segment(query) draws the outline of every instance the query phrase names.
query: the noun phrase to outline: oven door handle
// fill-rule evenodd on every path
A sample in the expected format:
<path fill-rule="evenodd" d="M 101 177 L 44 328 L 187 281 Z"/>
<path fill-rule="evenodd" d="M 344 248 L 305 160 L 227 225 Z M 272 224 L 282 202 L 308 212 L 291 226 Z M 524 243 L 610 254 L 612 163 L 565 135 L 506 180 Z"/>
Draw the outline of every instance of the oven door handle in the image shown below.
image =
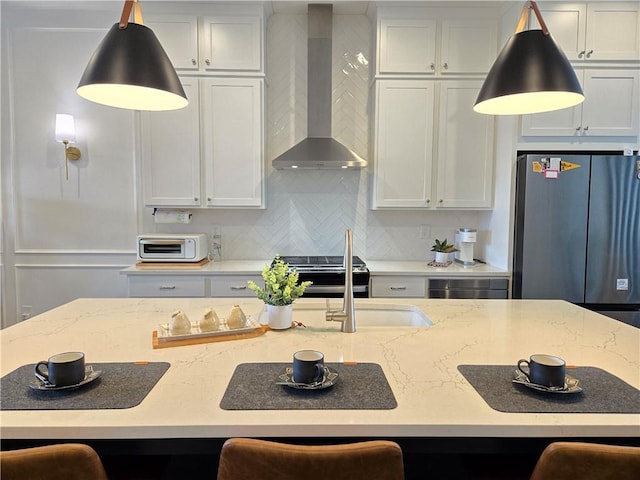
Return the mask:
<path fill-rule="evenodd" d="M 307 287 L 306 291 L 310 293 L 318 293 L 323 294 L 338 293 L 342 294 L 344 291 L 344 285 L 328 286 L 312 285 Z M 353 288 L 354 293 L 365 293 L 369 290 L 367 285 L 354 285 Z"/>

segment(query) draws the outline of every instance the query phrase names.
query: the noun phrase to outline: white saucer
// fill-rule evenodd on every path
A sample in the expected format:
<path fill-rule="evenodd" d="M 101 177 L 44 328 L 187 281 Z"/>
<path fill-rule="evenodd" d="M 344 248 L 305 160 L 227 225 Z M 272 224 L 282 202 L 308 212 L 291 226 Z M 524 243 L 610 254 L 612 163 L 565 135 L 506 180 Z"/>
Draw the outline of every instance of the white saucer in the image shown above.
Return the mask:
<path fill-rule="evenodd" d="M 534 390 L 541 391 L 547 393 L 551 393 L 568 394 L 582 392 L 582 388 L 578 386 L 579 380 L 567 375 L 565 378 L 565 383 L 564 387 L 549 387 L 537 384 L 531 383 L 526 375 L 518 370 L 515 370 L 515 377 L 511 382 L 518 384 L 523 385 Z"/>
<path fill-rule="evenodd" d="M 336 383 L 338 376 L 337 372 L 329 367 L 325 366 L 325 372 L 321 381 L 308 384 L 304 383 L 298 383 L 293 380 L 293 367 L 287 367 L 284 373 L 280 374 L 276 383 L 278 385 L 284 385 L 292 388 L 299 389 L 313 390 L 324 389 L 330 387 Z"/>
<path fill-rule="evenodd" d="M 85 368 L 85 378 L 80 382 L 74 385 L 62 386 L 57 387 L 52 385 L 49 385 L 37 378 L 37 377 L 33 379 L 29 385 L 29 387 L 36 390 L 49 391 L 67 390 L 72 389 L 78 388 L 91 382 L 98 378 L 101 375 L 102 371 L 98 370 L 94 371 L 92 365 L 87 365 Z"/>

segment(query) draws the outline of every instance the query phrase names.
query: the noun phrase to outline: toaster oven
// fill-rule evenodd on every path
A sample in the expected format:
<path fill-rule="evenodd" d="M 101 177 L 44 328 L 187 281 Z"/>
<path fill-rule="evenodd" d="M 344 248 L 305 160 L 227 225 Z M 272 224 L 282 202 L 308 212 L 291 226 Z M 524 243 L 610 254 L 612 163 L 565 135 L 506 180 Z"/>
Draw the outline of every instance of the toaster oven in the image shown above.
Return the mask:
<path fill-rule="evenodd" d="M 137 260 L 143 262 L 199 262 L 209 255 L 207 236 L 206 234 L 146 234 L 137 236 Z"/>

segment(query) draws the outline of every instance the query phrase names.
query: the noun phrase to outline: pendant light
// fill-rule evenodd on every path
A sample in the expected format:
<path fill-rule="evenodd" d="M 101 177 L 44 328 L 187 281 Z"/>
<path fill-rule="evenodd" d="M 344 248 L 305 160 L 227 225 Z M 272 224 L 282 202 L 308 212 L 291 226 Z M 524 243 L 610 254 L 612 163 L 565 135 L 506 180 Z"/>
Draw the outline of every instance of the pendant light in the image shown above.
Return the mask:
<path fill-rule="evenodd" d="M 188 100 L 178 77 L 166 53 L 151 29 L 143 25 L 141 9 L 138 0 L 126 0 L 120 22 L 113 25 L 92 56 L 80 80 L 77 91 L 80 96 L 94 102 L 110 106 L 127 109 L 156 111 L 180 109 L 188 105 Z M 135 5 L 134 21 L 129 23 L 129 18 Z"/>
<path fill-rule="evenodd" d="M 557 110 L 574 106 L 584 101 L 584 95 L 576 74 L 568 59 L 557 44 L 548 30 L 535 1 L 527 1 L 523 9 L 515 33 L 506 43 L 489 72 L 480 91 L 473 109 L 477 113 L 497 115 L 515 115 L 536 113 Z M 523 31 L 531 9 L 533 10 L 542 30 Z"/>

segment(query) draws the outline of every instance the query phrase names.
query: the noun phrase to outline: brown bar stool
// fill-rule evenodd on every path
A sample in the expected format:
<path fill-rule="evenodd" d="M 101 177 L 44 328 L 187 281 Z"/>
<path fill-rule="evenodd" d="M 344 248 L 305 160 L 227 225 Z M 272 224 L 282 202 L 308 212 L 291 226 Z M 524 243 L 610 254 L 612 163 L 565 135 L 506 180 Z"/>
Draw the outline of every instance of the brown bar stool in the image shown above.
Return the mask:
<path fill-rule="evenodd" d="M 293 445 L 262 440 L 242 438 L 233 438 L 226 441 L 222 447 L 217 480 L 300 480 L 402 480 L 404 476 L 402 452 L 400 446 L 394 442 L 378 440 L 339 445 L 311 446 Z"/>
<path fill-rule="evenodd" d="M 619 446 L 576 442 L 554 442 L 547 446 L 538 459 L 530 480 L 640 480 L 640 447 Z"/>
<path fill-rule="evenodd" d="M 6 451 L 0 452 L 0 479 L 5 480 L 107 480 L 107 476 L 100 459 L 96 452 L 89 446 L 81 444 L 61 444 Z"/>

